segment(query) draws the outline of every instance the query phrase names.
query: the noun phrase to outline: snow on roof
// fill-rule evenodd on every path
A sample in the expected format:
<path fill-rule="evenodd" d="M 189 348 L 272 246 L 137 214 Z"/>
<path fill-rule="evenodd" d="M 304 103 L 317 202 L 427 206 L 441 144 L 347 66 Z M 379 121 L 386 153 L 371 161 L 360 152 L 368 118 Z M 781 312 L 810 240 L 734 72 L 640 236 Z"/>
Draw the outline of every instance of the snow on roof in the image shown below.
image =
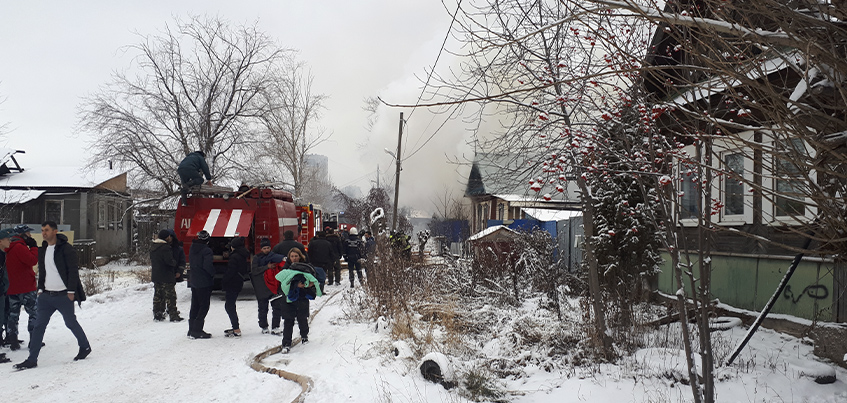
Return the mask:
<path fill-rule="evenodd" d="M 93 188 L 107 181 L 125 173 L 125 171 L 117 170 L 102 169 L 88 170 L 84 171 L 80 168 L 76 167 L 37 167 L 35 168 L 28 168 L 22 172 L 13 172 L 0 177 L 0 187 L 19 188 Z"/>
<path fill-rule="evenodd" d="M 722 92 L 729 88 L 738 86 L 744 83 L 737 79 L 732 79 L 728 81 L 728 77 L 717 77 L 699 84 L 694 88 L 679 95 L 670 103 L 673 105 L 684 105 L 696 102 L 700 100 Z M 785 59 L 786 56 L 782 55 L 765 61 L 745 74 L 749 78 L 755 80 L 786 68 L 788 64 Z"/>
<path fill-rule="evenodd" d="M 36 199 L 46 192 L 43 190 L 21 190 L 13 189 L 11 190 L 0 190 L 0 204 L 16 204 L 25 203 Z"/>
<path fill-rule="evenodd" d="M 582 215 L 582 211 L 564 210 L 543 209 L 537 208 L 522 208 L 522 211 L 533 218 L 543 222 L 552 221 L 557 221 L 569 219 L 578 216 Z"/>
<path fill-rule="evenodd" d="M 476 234 L 475 234 L 468 238 L 469 241 L 480 239 L 493 233 L 501 229 L 514 233 L 513 230 L 503 225 L 498 225 L 500 226 L 495 226 L 489 227 L 483 230 Z"/>
<path fill-rule="evenodd" d="M 171 196 L 165 198 L 160 202 L 158 206 L 160 210 L 177 210 L 178 204 L 180 197 L 179 195 L 175 195 Z"/>

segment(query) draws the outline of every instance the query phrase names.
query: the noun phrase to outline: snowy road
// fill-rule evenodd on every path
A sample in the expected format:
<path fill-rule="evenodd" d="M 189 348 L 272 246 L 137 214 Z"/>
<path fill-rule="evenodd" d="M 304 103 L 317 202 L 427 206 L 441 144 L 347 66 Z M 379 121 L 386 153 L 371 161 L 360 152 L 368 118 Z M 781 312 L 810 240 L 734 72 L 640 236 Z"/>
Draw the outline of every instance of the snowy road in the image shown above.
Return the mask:
<path fill-rule="evenodd" d="M 62 401 L 113 402 L 199 402 L 213 401 L 289 402 L 300 393 L 299 384 L 253 371 L 248 363 L 255 355 L 280 343 L 281 337 L 261 334 L 256 321 L 256 303 L 251 294 L 242 295 L 237 304 L 243 335 L 240 339 L 223 338 L 223 330 L 229 328 L 229 322 L 223 307 L 223 293 L 214 293 L 205 329 L 214 335 L 210 340 L 190 340 L 186 337 L 187 323 L 152 322 L 152 285 L 143 285 L 92 296 L 76 313 L 91 342 L 93 352 L 85 361 L 72 362 L 78 348 L 73 337 L 64 325 L 58 312 L 52 317 L 37 368 L 19 372 L 12 369 L 11 364 L 25 360 L 28 351 L 6 352 L 12 363 L 0 365 L 0 390 L 5 401 L 52 402 Z M 330 300 L 313 322 L 308 346 L 296 345 L 287 356 L 273 355 L 263 363 L 311 377 L 317 385 L 306 401 L 321 402 L 371 402 L 388 392 L 399 399 L 410 388 L 413 401 L 451 401 L 440 386 L 401 376 L 405 368 L 384 368 L 373 349 L 383 337 L 360 324 L 333 325 L 329 323 L 341 313 L 341 295 L 334 294 L 352 291 L 348 288 L 329 287 L 329 296 L 313 301 L 313 310 L 325 301 Z M 189 309 L 190 291 L 179 283 L 177 305 L 185 317 Z M 22 313 L 21 323 L 25 323 L 26 315 Z M 28 334 L 24 333 L 21 338 L 28 340 Z"/>
<path fill-rule="evenodd" d="M 0 364 L 0 394 L 5 402 L 231 402 L 235 401 L 288 403 L 301 391 L 299 384 L 250 369 L 249 362 L 254 356 L 280 343 L 280 337 L 261 334 L 256 322 L 256 304 L 252 294 L 245 293 L 237 303 L 243 335 L 240 339 L 223 338 L 223 330 L 229 327 L 221 292 L 214 294 L 205 330 L 213 334 L 210 340 L 190 340 L 186 337 L 187 323 L 152 322 L 152 284 L 114 290 L 91 297 L 76 313 L 91 341 L 93 352 L 85 361 L 72 362 L 77 350 L 75 340 L 57 313 L 53 316 L 37 368 L 18 372 L 10 365 L 25 360 L 28 351 L 7 352 L 13 363 Z M 337 403 L 344 402 L 416 403 L 433 402 L 463 403 L 468 401 L 421 378 L 415 359 L 394 359 L 388 334 L 374 332 L 374 326 L 347 321 L 353 305 L 346 301 L 363 291 L 343 287 L 329 287 L 329 295 L 313 301 L 312 310 L 324 306 L 311 323 L 310 345 L 296 345 L 288 355 L 272 354 L 262 364 L 310 377 L 315 383 L 305 402 Z M 690 401 L 690 389 L 668 379 L 666 375 L 680 371 L 679 350 L 645 349 L 616 366 L 608 365 L 565 372 L 548 372 L 528 364 L 524 369 L 525 377 L 503 381 L 515 403 Z M 718 393 L 720 402 L 847 402 L 847 371 L 836 367 L 837 382 L 822 386 L 798 373 L 805 368 L 822 365 L 811 354 L 811 347 L 794 338 L 766 330 L 758 332 L 741 358 L 749 364 L 718 369 Z M 723 352 L 745 333 L 741 327 L 721 333 L 728 338 L 716 347 Z M 191 292 L 182 284 L 177 286 L 180 310 L 187 316 Z"/>

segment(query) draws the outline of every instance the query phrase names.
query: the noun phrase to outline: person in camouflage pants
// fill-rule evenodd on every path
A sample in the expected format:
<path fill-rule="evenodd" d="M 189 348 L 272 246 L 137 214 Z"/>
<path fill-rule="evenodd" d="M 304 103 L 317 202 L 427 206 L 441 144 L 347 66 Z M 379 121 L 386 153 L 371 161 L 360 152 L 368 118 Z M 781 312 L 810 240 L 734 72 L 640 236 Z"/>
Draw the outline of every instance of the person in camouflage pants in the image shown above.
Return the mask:
<path fill-rule="evenodd" d="M 154 283 L 153 310 L 159 320 L 163 320 L 164 318 L 163 314 L 166 310 L 167 306 L 167 312 L 172 321 L 177 321 L 181 320 L 176 304 L 177 297 L 175 289 L 175 284 L 171 283 Z"/>
<path fill-rule="evenodd" d="M 9 296 L 8 300 L 9 306 L 9 311 L 6 324 L 6 330 L 8 335 L 19 335 L 18 325 L 20 316 L 21 308 L 25 310 L 28 315 L 27 331 L 31 334 L 35 325 L 35 321 L 37 317 L 36 310 L 36 303 L 37 293 L 33 291 Z"/>
<path fill-rule="evenodd" d="M 163 321 L 166 307 L 171 322 L 178 322 L 183 320 L 180 316 L 176 306 L 177 300 L 175 289 L 176 280 L 181 276 L 170 243 L 172 239 L 168 230 L 164 229 L 159 232 L 157 239 L 153 239 L 150 253 L 152 269 L 152 280 L 154 284 L 153 309 L 154 317 L 154 321 Z"/>

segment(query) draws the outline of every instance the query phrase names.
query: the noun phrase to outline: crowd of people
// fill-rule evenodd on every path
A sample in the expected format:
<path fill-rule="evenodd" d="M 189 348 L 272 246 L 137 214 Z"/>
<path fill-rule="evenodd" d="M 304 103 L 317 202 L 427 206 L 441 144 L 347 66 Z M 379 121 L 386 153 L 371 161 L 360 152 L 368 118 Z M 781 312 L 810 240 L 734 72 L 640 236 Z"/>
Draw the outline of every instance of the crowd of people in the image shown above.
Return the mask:
<path fill-rule="evenodd" d="M 225 294 L 225 309 L 230 321 L 230 328 L 223 331 L 225 337 L 239 338 L 242 334 L 236 303 L 245 281 L 251 281 L 258 305 L 258 324 L 263 334 L 282 336 L 282 352 L 288 352 L 291 347 L 295 321 L 303 344 L 308 343 L 310 301 L 322 295 L 326 287 L 341 286 L 341 259 L 348 263 L 350 288 L 354 288 L 356 278 L 362 286 L 365 280 L 363 262 L 375 252 L 376 241 L 367 230 L 360 239 L 356 227 L 340 233 L 329 227 L 316 234 L 307 247 L 296 240 L 292 231 L 286 231 L 281 242 L 274 246 L 265 238 L 260 240 L 260 251 L 252 256 L 243 237 L 235 237 L 229 242 L 225 257 L 228 262 L 220 285 Z M 31 236 L 32 229 L 26 225 L 0 230 L 0 343 L 13 351 L 21 349 L 19 322 L 21 309 L 29 315 L 26 326 L 29 336 L 29 357 L 24 361 L 13 366 L 17 369 L 36 368 L 45 330 L 52 314 L 58 310 L 66 325 L 77 339 L 79 350 L 74 360 L 85 359 L 91 352 L 91 347 L 82 328 L 76 318 L 73 305 L 86 299 L 80 280 L 76 252 L 64 234 L 59 233 L 56 223 L 49 221 L 43 224 L 41 231 L 43 241 L 40 247 Z M 154 321 L 180 322 L 184 320 L 177 307 L 176 284 L 187 279 L 191 294 L 187 336 L 192 339 L 207 339 L 213 336 L 204 330 L 216 274 L 210 234 L 206 231 L 200 231 L 190 245 L 187 262 L 183 244 L 172 229 L 162 229 L 152 243 L 150 251 L 151 276 L 154 287 L 152 308 Z M 11 361 L 0 353 L 0 363 Z M 192 270 L 186 275 L 186 262 Z"/>
<path fill-rule="evenodd" d="M 223 331 L 225 337 L 239 338 L 242 333 L 236 303 L 246 280 L 251 282 L 257 302 L 258 324 L 263 334 L 282 336 L 282 350 L 287 353 L 291 346 L 295 321 L 298 326 L 302 343 L 308 343 L 309 325 L 309 301 L 321 296 L 327 287 L 341 284 L 341 258 L 348 263 L 350 287 L 355 287 L 355 278 L 361 286 L 365 280 L 363 262 L 375 249 L 375 240 L 367 231 L 361 240 L 355 227 L 348 232 L 339 234 L 329 226 L 316 234 L 307 247 L 296 240 L 293 231 L 285 231 L 282 241 L 272 247 L 268 238 L 259 239 L 260 251 L 253 255 L 247 250 L 244 237 L 236 237 L 231 240 L 224 255 L 228 262 L 220 284 L 225 294 L 225 309 L 230 321 L 230 328 Z M 160 230 L 151 248 L 150 254 L 154 287 L 153 308 L 153 320 L 179 322 L 183 320 L 176 306 L 175 284 L 185 277 L 185 258 L 183 245 L 171 229 Z M 206 231 L 200 231 L 192 242 L 188 256 L 189 267 L 188 284 L 192 294 L 188 321 L 189 325 L 187 336 L 192 339 L 207 339 L 213 336 L 204 330 L 216 273 L 213 261 L 213 252 L 209 245 L 212 236 Z"/>

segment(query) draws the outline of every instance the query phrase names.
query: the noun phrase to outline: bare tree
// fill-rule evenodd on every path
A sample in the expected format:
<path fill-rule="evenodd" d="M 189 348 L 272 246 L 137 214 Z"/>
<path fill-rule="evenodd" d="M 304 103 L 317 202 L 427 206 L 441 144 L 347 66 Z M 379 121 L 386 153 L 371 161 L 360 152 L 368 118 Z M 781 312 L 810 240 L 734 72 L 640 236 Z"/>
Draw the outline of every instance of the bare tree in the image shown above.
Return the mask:
<path fill-rule="evenodd" d="M 312 150 L 330 136 L 321 128 L 316 126 L 324 107 L 323 103 L 327 97 L 313 92 L 313 84 L 314 78 L 302 62 L 291 61 L 280 75 L 280 79 L 269 86 L 263 94 L 269 110 L 261 118 L 264 129 L 262 143 L 262 156 L 269 161 L 269 167 L 280 167 L 282 176 L 291 181 L 285 183 L 292 189 L 295 197 L 303 197 L 306 188 L 318 185 L 313 182 L 316 178 L 317 172 L 310 172 L 306 162 L 306 157 Z"/>
<path fill-rule="evenodd" d="M 117 71 L 111 82 L 85 100 L 81 107 L 80 126 L 93 134 L 91 165 L 109 160 L 126 167 L 136 185 L 160 189 L 172 194 L 180 184 L 175 172 L 178 164 L 186 154 L 194 150 L 205 151 L 214 179 L 240 175 L 241 171 L 253 169 L 249 149 L 255 145 L 262 117 L 271 109 L 264 94 L 275 85 L 286 53 L 255 26 L 232 26 L 221 19 L 208 17 L 193 17 L 187 20 L 178 20 L 158 34 L 143 37 L 143 41 L 126 48 L 138 54 L 130 71 L 137 71 L 137 75 Z"/>

